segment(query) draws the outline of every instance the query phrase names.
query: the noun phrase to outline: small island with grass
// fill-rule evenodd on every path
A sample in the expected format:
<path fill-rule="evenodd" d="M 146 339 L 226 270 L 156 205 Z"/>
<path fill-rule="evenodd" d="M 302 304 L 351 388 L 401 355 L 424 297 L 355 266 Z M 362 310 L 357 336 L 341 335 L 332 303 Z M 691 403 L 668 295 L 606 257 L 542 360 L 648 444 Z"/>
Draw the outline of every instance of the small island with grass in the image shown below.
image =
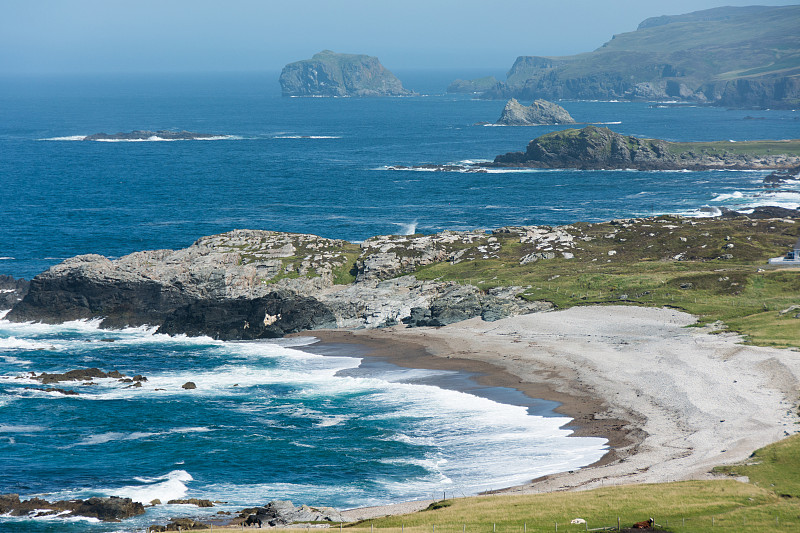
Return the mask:
<path fill-rule="evenodd" d="M 704 170 L 725 169 L 748 170 L 772 170 L 792 168 L 800 165 L 800 140 L 771 140 L 738 142 L 726 141 L 700 142 L 670 142 L 658 139 L 649 139 L 623 135 L 606 128 L 589 125 L 581 129 L 569 129 L 545 134 L 530 141 L 525 152 L 512 152 L 496 156 L 494 161 L 477 165 L 483 167 L 566 168 L 591 170 L 602 169 L 671 170 Z"/>

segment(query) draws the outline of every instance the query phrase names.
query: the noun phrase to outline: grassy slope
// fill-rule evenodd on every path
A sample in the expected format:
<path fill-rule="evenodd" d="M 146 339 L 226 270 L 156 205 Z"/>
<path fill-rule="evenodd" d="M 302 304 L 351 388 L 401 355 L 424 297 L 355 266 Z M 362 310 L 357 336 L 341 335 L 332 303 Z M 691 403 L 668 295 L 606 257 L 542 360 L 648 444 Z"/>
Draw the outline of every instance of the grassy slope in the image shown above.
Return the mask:
<path fill-rule="evenodd" d="M 780 315 L 780 311 L 800 302 L 800 272 L 794 271 L 758 270 L 766 265 L 767 258 L 783 255 L 796 241 L 800 224 L 784 220 L 710 219 L 686 219 L 663 216 L 630 223 L 574 224 L 567 230 L 577 237 L 572 259 L 557 258 L 521 265 L 518 259 L 534 250 L 510 235 L 496 234 L 502 246 L 498 259 L 466 261 L 458 264 L 438 263 L 421 268 L 415 274 L 418 278 L 449 280 L 471 283 L 481 288 L 514 285 L 526 287 L 522 296 L 531 300 L 547 300 L 560 308 L 597 304 L 631 304 L 651 306 L 671 306 L 697 315 L 701 323 L 724 322 L 733 330 L 744 333 L 750 342 L 763 345 L 800 347 L 800 320 L 793 318 L 795 313 Z"/>
<path fill-rule="evenodd" d="M 751 13 L 732 11 L 730 17 L 720 17 L 716 20 L 704 20 L 700 17 L 675 17 L 672 23 L 620 34 L 593 52 L 558 58 L 566 62 L 558 69 L 562 78 L 577 78 L 610 72 L 637 73 L 645 79 L 657 79 L 661 76 L 657 69 L 647 75 L 644 71 L 654 65 L 671 65 L 682 72 L 683 81 L 691 85 L 713 80 L 723 80 L 772 74 L 793 75 L 800 74 L 800 34 L 796 29 L 800 20 L 800 6 L 784 6 Z M 541 72 L 536 69 L 525 69 L 508 78 L 509 85 L 524 83 L 525 79 L 538 76 Z"/>
<path fill-rule="evenodd" d="M 419 532 L 436 531 L 454 533 L 461 531 L 499 532 L 554 531 L 557 522 L 559 531 L 584 531 L 590 528 L 616 527 L 618 517 L 623 527 L 652 516 L 665 529 L 676 532 L 738 531 L 747 532 L 800 531 L 800 439 L 797 435 L 757 451 L 746 465 L 719 468 L 719 472 L 737 476 L 746 475 L 750 477 L 750 484 L 729 480 L 680 482 L 649 485 L 634 485 L 604 488 L 589 491 L 465 498 L 446 501 L 450 504 L 437 509 L 358 524 L 351 529 L 363 530 L 367 527 L 384 530 Z M 570 525 L 570 521 L 578 516 L 587 520 L 587 525 Z"/>

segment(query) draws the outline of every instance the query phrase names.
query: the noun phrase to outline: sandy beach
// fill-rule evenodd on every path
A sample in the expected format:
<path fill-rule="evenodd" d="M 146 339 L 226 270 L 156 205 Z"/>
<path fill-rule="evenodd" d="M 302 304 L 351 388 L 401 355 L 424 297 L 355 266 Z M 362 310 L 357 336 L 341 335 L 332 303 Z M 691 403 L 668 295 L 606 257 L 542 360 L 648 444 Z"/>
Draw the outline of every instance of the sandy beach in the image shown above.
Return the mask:
<path fill-rule="evenodd" d="M 456 369 L 480 373 L 479 381 L 488 385 L 514 387 L 532 397 L 560 401 L 558 411 L 575 419 L 569 425 L 577 435 L 601 436 L 609 439 L 610 452 L 598 463 L 576 471 L 554 474 L 501 492 L 541 492 L 588 489 L 608 485 L 710 478 L 713 466 L 745 460 L 754 450 L 799 431 L 797 403 L 800 374 L 800 354 L 796 351 L 742 345 L 740 336 L 728 333 L 714 333 L 712 328 L 686 327 L 696 323 L 693 316 L 676 310 L 623 306 L 593 306 L 513 317 L 494 322 L 474 319 L 439 328 L 391 328 L 375 330 L 313 332 L 323 342 L 352 342 L 368 347 L 372 356 L 385 358 L 395 364 L 411 367 Z M 424 507 L 428 502 L 410 502 L 395 506 L 349 511 L 350 519 L 408 512 Z"/>

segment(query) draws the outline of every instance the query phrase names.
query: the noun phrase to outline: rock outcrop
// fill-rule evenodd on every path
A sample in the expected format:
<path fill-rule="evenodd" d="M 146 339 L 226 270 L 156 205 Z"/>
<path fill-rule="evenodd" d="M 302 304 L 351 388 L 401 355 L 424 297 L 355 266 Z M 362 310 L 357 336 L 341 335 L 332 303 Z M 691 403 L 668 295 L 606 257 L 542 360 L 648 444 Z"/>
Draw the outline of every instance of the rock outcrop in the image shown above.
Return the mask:
<path fill-rule="evenodd" d="M 108 497 L 95 497 L 84 500 L 79 499 L 51 502 L 38 498 L 33 498 L 21 501 L 18 494 L 0 495 L 0 514 L 11 516 L 29 516 L 36 517 L 49 516 L 66 512 L 71 516 L 79 516 L 96 518 L 108 522 L 118 522 L 123 519 L 144 514 L 145 510 L 142 504 L 138 502 L 133 502 L 130 498 Z"/>
<path fill-rule="evenodd" d="M 757 149 L 748 154 L 746 143 L 736 143 L 737 151 L 727 148 L 733 145 L 722 143 L 672 143 L 657 139 L 647 139 L 622 135 L 605 128 L 587 126 L 581 129 L 569 129 L 543 135 L 529 142 L 525 152 L 513 152 L 497 156 L 493 162 L 478 164 L 484 167 L 507 167 L 659 170 L 756 169 L 760 170 L 787 168 L 800 164 L 800 155 L 795 145 L 791 153 L 763 155 Z"/>
<path fill-rule="evenodd" d="M 269 502 L 266 506 L 246 509 L 240 513 L 241 522 L 250 525 L 284 526 L 296 523 L 306 523 L 331 522 L 338 523 L 346 521 L 336 509 L 329 507 L 311 507 L 307 505 L 295 507 L 291 501 L 276 500 Z"/>
<path fill-rule="evenodd" d="M 411 96 L 413 92 L 403 88 L 402 83 L 374 57 L 365 55 L 341 54 L 326 50 L 314 55 L 311 59 L 294 62 L 286 65 L 283 69 L 279 79 L 283 96 L 324 96 L 333 97 L 354 96 L 358 97 L 385 96 Z"/>
<path fill-rule="evenodd" d="M 24 279 L 16 279 L 10 276 L 4 275 L 0 275 L 0 310 L 6 310 L 10 309 L 17 303 L 22 300 L 28 290 L 29 282 Z"/>
<path fill-rule="evenodd" d="M 206 335 L 225 340 L 271 338 L 295 332 L 327 328 L 382 327 L 406 322 L 409 326 L 441 324 L 482 315 L 487 320 L 545 309 L 548 305 L 515 298 L 522 289 L 494 293 L 451 282 L 417 280 L 411 273 L 427 265 L 446 261 L 453 264 L 471 259 L 497 259 L 500 248 L 497 238 L 484 232 L 444 232 L 434 235 L 372 237 L 359 245 L 308 235 L 246 230 L 201 238 L 188 249 L 138 252 L 113 261 L 97 254 L 71 258 L 32 279 L 29 294 L 6 315 L 12 321 L 40 321 L 54 323 L 77 319 L 102 318 L 101 328 L 147 325 L 158 327 L 158 332 L 168 334 Z"/>
<path fill-rule="evenodd" d="M 87 141 L 135 141 L 158 140 L 199 140 L 220 138 L 225 137 L 220 135 L 190 132 L 185 130 L 181 131 L 160 130 L 156 131 L 139 130 L 135 130 L 130 132 L 121 132 L 113 134 L 98 133 L 87 136 L 82 140 Z"/>
<path fill-rule="evenodd" d="M 520 126 L 541 125 L 575 124 L 576 122 L 565 108 L 548 101 L 539 99 L 535 100 L 530 106 L 524 106 L 515 99 L 511 98 L 507 103 L 501 115 L 496 124 Z"/>

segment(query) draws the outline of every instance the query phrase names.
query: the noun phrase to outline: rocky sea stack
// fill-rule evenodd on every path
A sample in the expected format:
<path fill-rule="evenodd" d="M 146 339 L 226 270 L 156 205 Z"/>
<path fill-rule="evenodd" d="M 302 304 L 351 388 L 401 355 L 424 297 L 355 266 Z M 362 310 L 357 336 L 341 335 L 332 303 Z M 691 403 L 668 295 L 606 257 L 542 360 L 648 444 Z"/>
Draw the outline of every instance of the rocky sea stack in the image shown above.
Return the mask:
<path fill-rule="evenodd" d="M 403 88 L 402 83 L 374 57 L 365 55 L 342 54 L 326 50 L 315 54 L 312 58 L 287 64 L 283 69 L 279 80 L 283 96 L 321 96 L 334 97 L 355 96 L 359 97 L 382 96 L 411 96 L 413 92 Z"/>
<path fill-rule="evenodd" d="M 576 124 L 576 122 L 566 109 L 554 103 L 545 100 L 537 99 L 529 106 L 525 106 L 512 97 L 507 103 L 501 115 L 496 124 L 503 125 L 525 126 L 532 125 L 543 125 Z"/>

